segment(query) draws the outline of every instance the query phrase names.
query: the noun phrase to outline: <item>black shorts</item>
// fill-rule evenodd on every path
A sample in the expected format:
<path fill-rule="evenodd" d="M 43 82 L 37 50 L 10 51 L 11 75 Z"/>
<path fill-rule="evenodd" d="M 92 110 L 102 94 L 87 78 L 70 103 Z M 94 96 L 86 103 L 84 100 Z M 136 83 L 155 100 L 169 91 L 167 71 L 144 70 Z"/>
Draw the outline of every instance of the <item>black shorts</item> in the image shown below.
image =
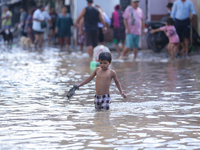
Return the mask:
<path fill-rule="evenodd" d="M 86 46 L 91 46 L 96 47 L 98 44 L 98 31 L 85 31 L 85 34 Z"/>
<path fill-rule="evenodd" d="M 43 34 L 44 34 L 44 32 L 32 30 L 34 31 L 34 34 L 40 34 L 38 35 Z"/>
<path fill-rule="evenodd" d="M 102 28 L 99 28 L 99 35 L 98 39 L 100 43 L 103 43 L 104 41 L 104 36 Z"/>
<path fill-rule="evenodd" d="M 177 33 L 179 36 L 181 42 L 183 42 L 184 37 L 185 38 L 189 38 L 190 36 L 190 19 L 188 18 L 189 19 L 181 20 L 175 19 L 175 25 L 177 32 Z"/>

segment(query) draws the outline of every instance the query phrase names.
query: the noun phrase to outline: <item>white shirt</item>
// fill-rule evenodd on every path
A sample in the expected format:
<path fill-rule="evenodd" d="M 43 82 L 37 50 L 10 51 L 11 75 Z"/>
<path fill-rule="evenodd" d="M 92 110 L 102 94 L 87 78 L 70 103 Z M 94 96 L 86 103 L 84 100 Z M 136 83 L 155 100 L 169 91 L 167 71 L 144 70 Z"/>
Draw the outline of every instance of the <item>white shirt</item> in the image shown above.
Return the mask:
<path fill-rule="evenodd" d="M 38 9 L 34 12 L 33 17 L 33 19 L 37 19 L 43 21 L 41 20 L 45 20 L 45 18 L 43 14 L 40 9 Z M 46 29 L 42 29 L 41 26 L 41 22 L 34 20 L 33 21 L 33 30 L 41 32 L 44 32 L 45 30 Z"/>
<path fill-rule="evenodd" d="M 103 13 L 103 16 L 106 23 L 110 26 L 111 22 L 111 20 L 104 11 Z M 100 22 L 98 22 L 98 26 L 99 28 L 103 28 L 103 24 Z"/>
<path fill-rule="evenodd" d="M 45 20 L 47 24 L 48 28 L 50 26 L 48 22 L 49 21 L 51 20 L 51 17 L 47 11 L 44 11 L 42 12 L 45 18 Z"/>

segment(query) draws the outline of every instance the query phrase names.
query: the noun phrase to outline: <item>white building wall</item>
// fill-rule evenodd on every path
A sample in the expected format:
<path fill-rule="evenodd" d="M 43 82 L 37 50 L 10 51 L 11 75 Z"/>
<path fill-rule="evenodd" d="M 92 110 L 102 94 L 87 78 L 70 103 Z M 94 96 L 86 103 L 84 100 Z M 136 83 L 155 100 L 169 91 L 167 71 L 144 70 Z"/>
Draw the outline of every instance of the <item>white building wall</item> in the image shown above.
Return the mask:
<path fill-rule="evenodd" d="M 200 1 L 198 1 L 198 13 L 197 11 L 198 15 L 198 31 L 200 35 Z"/>
<path fill-rule="evenodd" d="M 114 6 L 118 4 L 120 4 L 120 0 L 94 0 L 94 4 L 96 5 L 96 4 L 100 5 L 105 13 L 111 18 L 112 14 L 112 13 L 114 10 Z M 80 14 L 83 9 L 83 8 L 87 6 L 87 1 L 85 0 L 73 0 L 75 1 L 75 5 L 77 5 L 76 8 L 77 6 L 76 10 L 77 8 L 76 12 L 77 10 L 77 14 L 74 19 L 76 20 L 77 19 L 79 14 Z"/>
<path fill-rule="evenodd" d="M 147 17 L 147 11 L 146 13 L 147 9 L 145 8 L 147 8 L 146 4 L 146 0 L 141 0 L 139 4 L 139 6 L 143 11 L 145 15 L 146 19 Z"/>
<path fill-rule="evenodd" d="M 167 10 L 166 6 L 168 2 L 167 0 L 149 0 L 148 2 L 149 8 L 149 12 L 152 16 L 152 14 L 155 15 L 156 14 L 163 15 L 167 14 Z"/>

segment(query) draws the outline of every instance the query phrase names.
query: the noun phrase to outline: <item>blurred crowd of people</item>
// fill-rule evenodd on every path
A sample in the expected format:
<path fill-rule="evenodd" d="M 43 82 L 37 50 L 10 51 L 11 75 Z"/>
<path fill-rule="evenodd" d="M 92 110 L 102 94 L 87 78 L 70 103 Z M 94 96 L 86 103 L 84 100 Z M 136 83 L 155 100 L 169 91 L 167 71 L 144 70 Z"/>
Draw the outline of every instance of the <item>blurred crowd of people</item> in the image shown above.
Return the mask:
<path fill-rule="evenodd" d="M 54 43 L 58 40 L 61 51 L 63 47 L 64 42 L 65 44 L 65 48 L 69 53 L 69 48 L 71 36 L 72 36 L 71 29 L 72 25 L 77 31 L 77 41 L 80 46 L 80 50 L 83 51 L 83 46 L 86 45 L 88 54 L 92 57 L 93 53 L 93 49 L 99 44 L 104 44 L 105 39 L 105 35 L 108 30 L 108 27 L 111 27 L 113 31 L 113 42 L 115 45 L 116 50 L 121 58 L 125 57 L 126 53 L 131 49 L 133 49 L 134 55 L 134 59 L 136 59 L 137 54 L 139 46 L 139 37 L 145 34 L 144 30 L 145 28 L 144 21 L 145 17 L 143 11 L 139 6 L 140 0 L 131 0 L 131 4 L 123 12 L 120 5 L 116 5 L 112 14 L 111 20 L 106 13 L 102 10 L 101 6 L 93 4 L 93 0 L 87 0 L 87 5 L 82 11 L 75 23 L 73 25 L 73 20 L 68 12 L 67 7 L 63 6 L 60 14 L 56 14 L 54 6 L 50 7 L 49 13 L 42 4 L 37 8 L 32 8 L 28 15 L 23 7 L 21 7 L 20 12 L 21 12 L 20 19 L 18 26 L 22 30 L 21 35 L 30 38 L 32 42 L 35 45 L 36 49 L 38 44 L 41 49 L 43 44 L 44 38 L 50 43 L 52 42 Z M 177 0 L 174 4 L 170 3 L 166 6 L 169 8 L 171 16 L 175 22 L 175 27 L 179 37 L 182 44 L 183 50 L 182 50 L 187 56 L 188 50 L 190 31 L 190 23 L 195 13 L 194 7 L 191 1 L 187 0 Z M 3 13 L 1 17 L 2 21 L 2 30 L 8 32 L 8 34 L 11 34 L 10 30 L 12 22 L 11 23 L 12 14 L 9 10 L 7 6 L 3 6 Z M 168 28 L 163 29 L 167 33 Z M 121 48 L 122 50 L 122 55 L 121 52 Z M 190 13 L 192 14 L 190 17 Z"/>
<path fill-rule="evenodd" d="M 77 28 L 79 25 L 79 40 L 82 45 L 83 42 L 81 41 L 85 40 L 86 45 L 88 54 L 89 54 L 91 58 L 93 54 L 93 49 L 99 44 L 103 44 L 104 42 L 104 35 L 106 34 L 108 27 L 114 28 L 113 29 L 113 42 L 117 51 L 120 57 L 121 53 L 120 48 L 123 50 L 121 58 L 125 56 L 129 49 L 133 49 L 135 56 L 135 60 L 136 58 L 139 46 L 139 37 L 141 34 L 145 34 L 144 31 L 144 14 L 141 8 L 139 8 L 139 1 L 141 0 L 131 0 L 131 6 L 128 6 L 124 12 L 122 10 L 120 5 L 116 5 L 112 14 L 112 16 L 111 21 L 109 18 L 99 5 L 95 5 L 93 4 L 93 0 L 87 0 L 88 4 L 87 3 L 88 6 L 84 8 L 75 23 L 74 27 Z M 83 37 L 83 30 L 84 28 L 85 37 Z M 119 43 L 121 43 L 121 45 L 119 48 Z"/>
<path fill-rule="evenodd" d="M 20 18 L 19 23 L 15 26 L 17 26 L 17 28 L 21 30 L 21 37 L 26 38 L 24 37 L 30 38 L 32 42 L 35 46 L 36 49 L 38 44 L 40 49 L 41 47 L 42 49 L 44 39 L 48 41 L 49 45 L 51 43 L 55 43 L 57 38 L 61 48 L 64 40 L 65 41 L 67 51 L 69 46 L 68 46 L 70 42 L 71 32 L 71 26 L 73 26 L 73 22 L 71 17 L 67 10 L 67 6 L 63 6 L 60 14 L 56 14 L 54 6 L 50 6 L 50 11 L 48 12 L 43 5 L 41 5 L 37 7 L 39 8 L 31 8 L 28 15 L 24 7 L 20 7 Z M 7 34 L 12 34 L 11 30 L 12 24 L 12 14 L 9 10 L 7 6 L 3 6 L 3 12 L 1 17 L 2 21 L 2 26 L 1 30 Z"/>

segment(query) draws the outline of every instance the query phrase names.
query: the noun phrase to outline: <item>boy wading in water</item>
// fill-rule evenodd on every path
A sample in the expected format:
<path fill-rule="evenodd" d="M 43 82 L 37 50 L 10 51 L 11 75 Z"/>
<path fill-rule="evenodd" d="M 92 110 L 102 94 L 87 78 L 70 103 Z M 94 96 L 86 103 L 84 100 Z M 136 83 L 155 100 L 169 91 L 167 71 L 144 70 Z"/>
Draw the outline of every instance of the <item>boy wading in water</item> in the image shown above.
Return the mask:
<path fill-rule="evenodd" d="M 101 54 L 100 52 L 99 59 L 100 67 L 96 68 L 92 75 L 80 84 L 77 86 L 80 87 L 88 83 L 96 76 L 96 92 L 95 99 L 94 104 L 95 102 L 95 108 L 98 110 L 102 109 L 109 110 L 109 106 L 111 102 L 111 98 L 109 92 L 109 90 L 112 79 L 114 79 L 116 85 L 119 90 L 119 91 L 123 98 L 124 98 L 128 97 L 123 93 L 121 86 L 119 82 L 115 71 L 108 68 L 111 63 L 112 58 L 110 53 L 108 52 L 102 52 Z"/>

